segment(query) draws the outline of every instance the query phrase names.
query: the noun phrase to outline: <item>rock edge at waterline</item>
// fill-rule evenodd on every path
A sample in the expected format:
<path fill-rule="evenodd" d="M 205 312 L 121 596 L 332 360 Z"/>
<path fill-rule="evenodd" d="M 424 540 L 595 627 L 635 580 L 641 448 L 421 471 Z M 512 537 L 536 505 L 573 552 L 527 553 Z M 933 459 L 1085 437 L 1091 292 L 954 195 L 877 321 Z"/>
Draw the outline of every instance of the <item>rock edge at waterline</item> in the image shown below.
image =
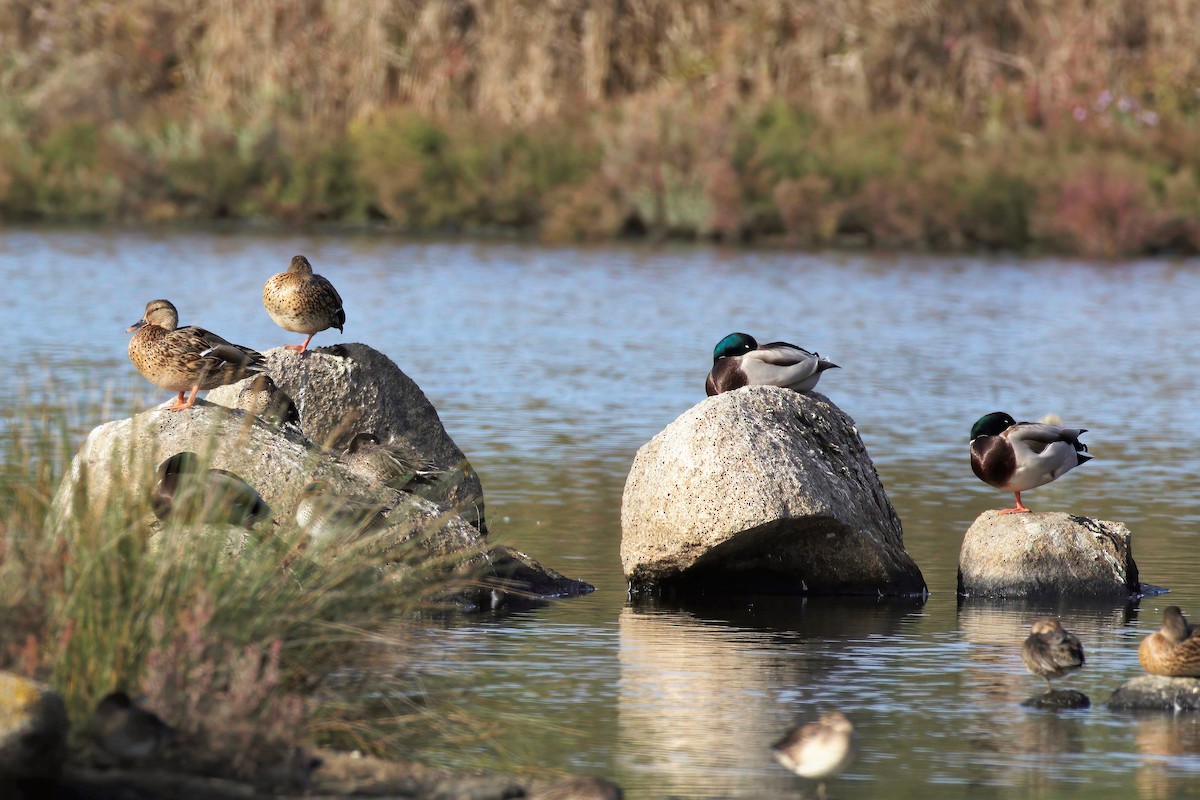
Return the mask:
<path fill-rule="evenodd" d="M 1040 599 L 1125 599 L 1142 595 L 1149 587 L 1142 587 L 1132 552 L 1130 530 L 1121 523 L 1058 512 L 1036 512 L 1008 514 L 990 510 L 981 513 L 965 534 L 960 552 L 958 578 L 958 594 L 969 597 Z"/>
<path fill-rule="evenodd" d="M 901 522 L 886 494 L 852 419 L 824 396 L 769 386 L 751 386 L 710 397 L 687 410 L 637 451 L 623 493 L 621 559 L 634 594 L 690 593 L 857 594 L 924 596 L 928 592 L 922 574 L 904 548 Z"/>
<path fill-rule="evenodd" d="M 1106 703 L 1110 710 L 1144 710 L 1195 711 L 1200 710 L 1200 678 L 1182 677 L 1170 677 L 1155 675 L 1142 675 L 1127 681 L 1115 690 Z"/>

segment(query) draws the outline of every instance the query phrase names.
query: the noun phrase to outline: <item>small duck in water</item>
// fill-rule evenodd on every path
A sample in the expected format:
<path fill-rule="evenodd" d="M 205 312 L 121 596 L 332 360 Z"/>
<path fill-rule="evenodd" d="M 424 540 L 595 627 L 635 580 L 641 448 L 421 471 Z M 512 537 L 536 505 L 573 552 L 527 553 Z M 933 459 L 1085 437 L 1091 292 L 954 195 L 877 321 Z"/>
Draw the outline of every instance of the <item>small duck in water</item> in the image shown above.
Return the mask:
<path fill-rule="evenodd" d="M 1035 620 L 1030 627 L 1031 632 L 1022 645 L 1021 657 L 1028 671 L 1045 679 L 1047 684 L 1047 691 L 1051 690 L 1050 679 L 1060 677 L 1083 666 L 1085 662 L 1083 647 L 1078 637 L 1065 629 L 1057 618 L 1043 617 Z"/>
<path fill-rule="evenodd" d="M 772 746 L 775 758 L 784 766 L 801 777 L 818 780 L 818 797 L 825 798 L 825 780 L 842 772 L 852 761 L 856 754 L 853 725 L 845 715 L 837 710 L 823 714 L 817 721 L 797 726 Z"/>

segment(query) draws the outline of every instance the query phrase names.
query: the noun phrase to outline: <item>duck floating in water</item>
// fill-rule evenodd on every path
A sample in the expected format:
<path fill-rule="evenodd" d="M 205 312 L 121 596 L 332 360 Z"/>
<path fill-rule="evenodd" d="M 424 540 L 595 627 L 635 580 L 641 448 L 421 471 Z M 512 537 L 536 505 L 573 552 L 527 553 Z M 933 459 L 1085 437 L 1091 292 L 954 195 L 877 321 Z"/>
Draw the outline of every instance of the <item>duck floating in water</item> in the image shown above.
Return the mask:
<path fill-rule="evenodd" d="M 287 349 L 303 353 L 316 333 L 331 328 L 342 332 L 346 319 L 342 299 L 330 281 L 320 275 L 314 274 L 311 265 L 305 256 L 297 255 L 292 258 L 288 271 L 271 276 L 264 286 L 262 296 L 264 306 L 273 321 L 285 330 L 309 335 L 301 345 L 285 345 Z"/>
<path fill-rule="evenodd" d="M 1060 677 L 1083 666 L 1085 662 L 1083 647 L 1078 637 L 1064 628 L 1058 619 L 1051 617 L 1043 617 L 1035 620 L 1030 627 L 1031 634 L 1024 640 L 1021 653 L 1022 659 L 1029 672 L 1045 679 L 1048 691 L 1052 689 L 1050 679 Z"/>
<path fill-rule="evenodd" d="M 970 437 L 971 464 L 975 475 L 991 486 L 1015 493 L 1016 507 L 1002 510 L 1002 514 L 1030 512 L 1021 502 L 1021 492 L 1049 483 L 1092 458 L 1078 438 L 1086 429 L 1065 428 L 1045 423 L 1017 422 L 1006 412 L 992 412 L 981 417 L 972 427 Z"/>
<path fill-rule="evenodd" d="M 261 354 L 252 349 L 231 343 L 216 334 L 196 326 L 178 327 L 178 311 L 168 299 L 151 300 L 146 306 L 143 318 L 128 328 L 126 332 L 135 332 L 128 345 L 129 358 L 142 375 L 155 385 L 179 393 L 173 404 L 164 407 L 168 410 L 177 411 L 193 407 L 199 391 L 233 383 L 249 375 L 262 372 L 267 367 Z M 192 392 L 185 403 L 184 396 L 188 389 Z"/>
<path fill-rule="evenodd" d="M 190 451 L 183 451 L 173 455 L 160 464 L 157 471 L 157 481 L 152 494 L 152 507 L 157 519 L 164 521 L 180 516 L 190 522 L 234 524 L 250 528 L 259 521 L 270 516 L 271 508 L 254 488 L 237 475 L 229 471 L 213 468 L 202 470 L 199 455 Z"/>
<path fill-rule="evenodd" d="M 822 372 L 839 366 L 817 354 L 787 342 L 772 342 L 761 346 L 750 334 L 732 333 L 721 340 L 714 349 L 713 366 L 706 380 L 706 394 L 711 396 L 749 385 L 772 385 L 804 392 L 814 389 Z"/>
<path fill-rule="evenodd" d="M 825 780 L 841 772 L 852 762 L 856 754 L 853 725 L 845 715 L 837 710 L 823 714 L 817 721 L 796 726 L 772 746 L 774 756 L 784 766 L 801 777 L 818 780 L 818 797 L 825 798 Z"/>
<path fill-rule="evenodd" d="M 1147 673 L 1175 677 L 1200 677 L 1200 631 L 1189 624 L 1178 606 L 1169 606 L 1164 609 L 1161 629 L 1144 638 L 1138 649 L 1139 661 Z"/>

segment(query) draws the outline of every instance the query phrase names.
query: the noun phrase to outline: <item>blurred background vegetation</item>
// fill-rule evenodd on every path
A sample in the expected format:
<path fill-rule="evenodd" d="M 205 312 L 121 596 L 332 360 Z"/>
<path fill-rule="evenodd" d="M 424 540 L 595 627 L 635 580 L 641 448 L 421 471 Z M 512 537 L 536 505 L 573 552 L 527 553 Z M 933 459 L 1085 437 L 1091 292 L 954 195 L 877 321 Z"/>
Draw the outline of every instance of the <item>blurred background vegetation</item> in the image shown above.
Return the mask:
<path fill-rule="evenodd" d="M 562 242 L 638 235 L 806 246 L 850 245 L 945 250 L 986 248 L 1067 252 L 1093 257 L 1200 251 L 1200 0 L 1002 0 L 968 4 L 950 0 L 323 0 L 10 0 L 0 6 L 0 221 L 274 220 L 285 223 L 386 223 L 408 232 L 513 231 Z"/>

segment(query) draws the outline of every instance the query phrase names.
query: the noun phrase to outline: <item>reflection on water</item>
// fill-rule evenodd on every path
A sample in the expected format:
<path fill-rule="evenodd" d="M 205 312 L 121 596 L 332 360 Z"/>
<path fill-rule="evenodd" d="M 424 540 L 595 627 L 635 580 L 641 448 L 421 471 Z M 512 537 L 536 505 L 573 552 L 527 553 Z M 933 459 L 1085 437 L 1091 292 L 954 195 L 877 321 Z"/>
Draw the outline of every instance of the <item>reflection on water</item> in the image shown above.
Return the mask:
<path fill-rule="evenodd" d="M 969 258 L 877 257 L 637 248 L 542 248 L 511 244 L 411 243 L 386 236 L 10 230 L 0 238 L 10 381 L 0 382 L 0 426 L 30 397 L 77 409 L 78 437 L 94 424 L 167 399 L 136 374 L 125 355 L 126 328 L 154 296 L 174 299 L 183 319 L 262 350 L 293 341 L 270 321 L 259 302 L 262 283 L 300 252 L 336 284 L 347 305 L 346 341 L 364 341 L 390 355 L 424 390 L 484 481 L 492 537 L 599 588 L 595 594 L 509 617 L 449 626 L 427 652 L 436 670 L 466 683 L 465 700 L 497 733 L 486 745 L 448 743 L 431 756 L 444 763 L 598 772 L 618 779 L 632 797 L 799 797 L 813 786 L 775 764 L 766 747 L 791 725 L 834 707 L 847 711 L 860 731 L 861 756 L 830 788 L 835 797 L 1183 797 L 1200 782 L 1200 735 L 1195 717 L 1117 715 L 1102 706 L 1115 685 L 1137 673 L 1136 642 L 1159 625 L 1164 604 L 1200 612 L 1200 530 L 1197 363 L 1200 329 L 1194 322 L 1200 279 L 1197 262 L 1114 264 Z M 906 544 L 933 592 L 925 604 L 740 600 L 711 608 L 629 606 L 619 560 L 619 502 L 625 475 L 636 448 L 701 398 L 714 342 L 735 329 L 816 349 L 843 366 L 822 380 L 821 390 L 855 419 L 904 526 Z M 1173 590 L 1125 608 L 958 603 L 954 595 L 960 537 L 978 513 L 1012 499 L 973 478 L 967 458 L 968 428 L 982 414 L 1000 408 L 1024 419 L 1057 412 L 1067 424 L 1085 427 L 1094 462 L 1022 497 L 1035 510 L 1068 510 L 1127 523 L 1142 579 Z M 1085 641 L 1088 665 L 1059 682 L 1092 698 L 1092 709 L 1053 713 L 1019 706 L 1044 685 L 1023 669 L 1018 650 L 1033 617 L 1054 612 Z"/>

